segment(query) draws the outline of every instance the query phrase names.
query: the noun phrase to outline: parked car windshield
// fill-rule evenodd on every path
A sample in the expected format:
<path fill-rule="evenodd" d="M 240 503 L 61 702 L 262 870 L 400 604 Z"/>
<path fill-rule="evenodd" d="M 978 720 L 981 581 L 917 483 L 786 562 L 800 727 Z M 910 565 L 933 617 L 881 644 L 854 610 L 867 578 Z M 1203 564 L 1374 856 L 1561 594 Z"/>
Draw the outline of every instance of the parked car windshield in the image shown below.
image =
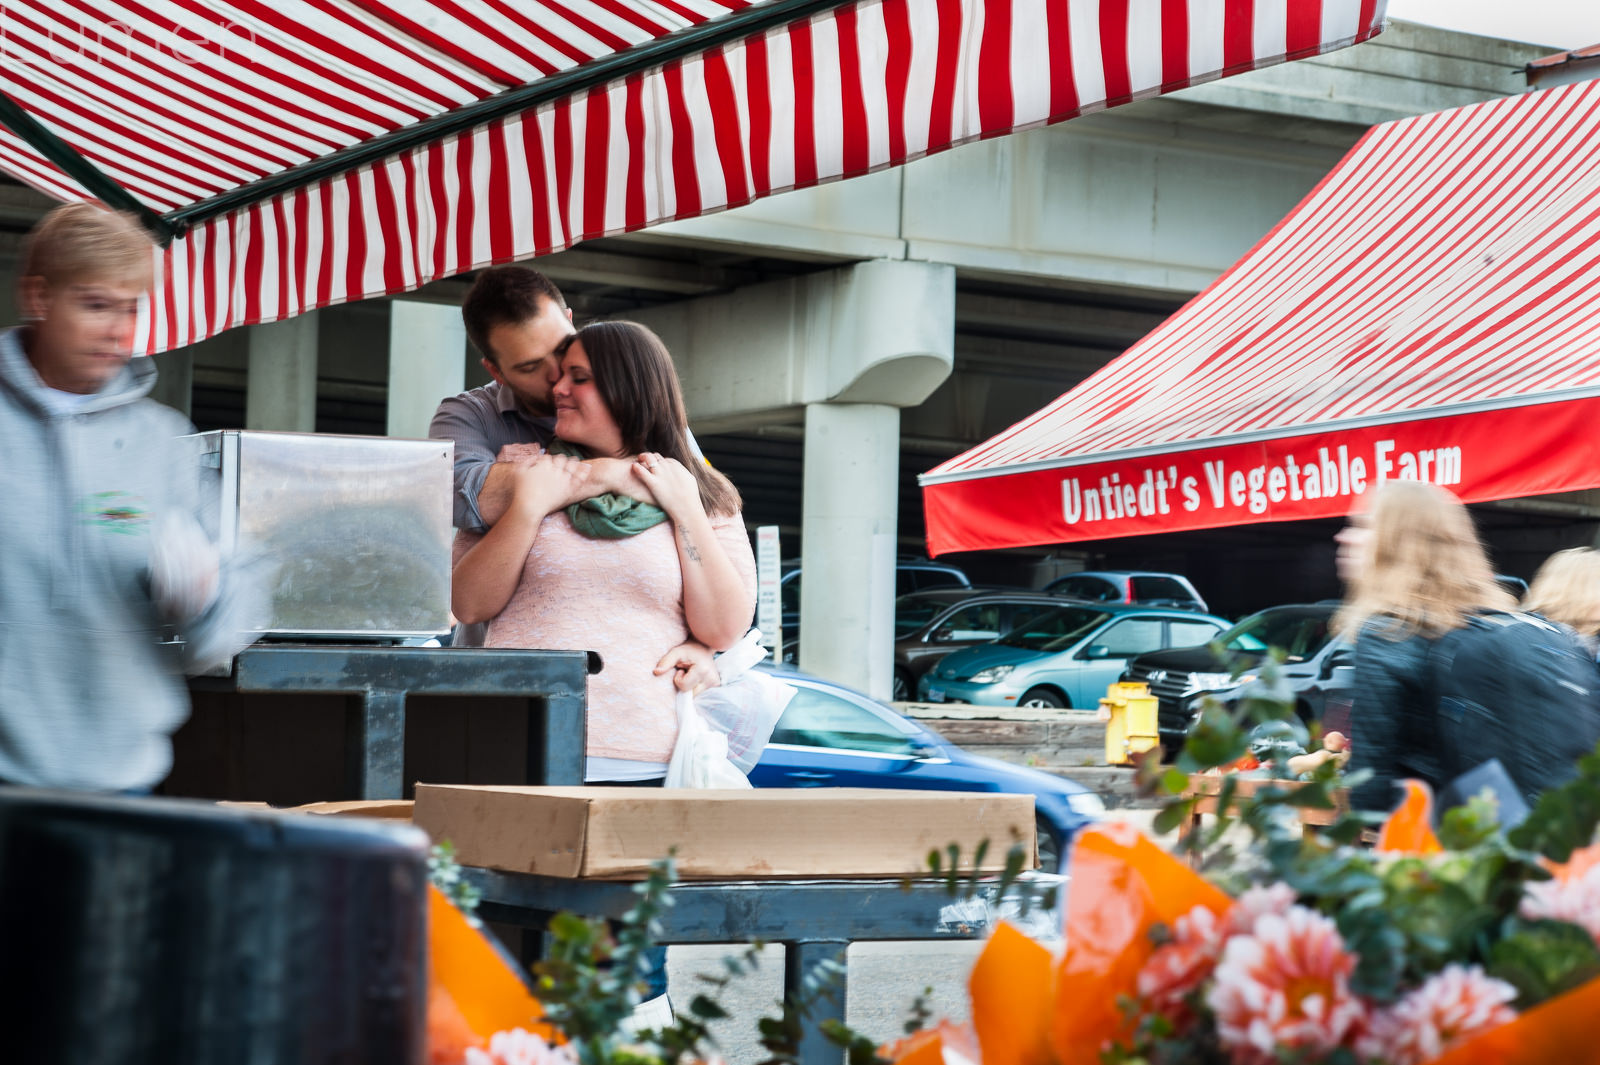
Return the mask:
<path fill-rule="evenodd" d="M 911 593 L 897 597 L 894 607 L 896 637 L 905 636 L 916 631 L 932 620 L 934 616 L 949 605 L 950 599 L 944 595 L 927 595 L 920 593 Z"/>
<path fill-rule="evenodd" d="M 1003 645 L 1044 652 L 1056 652 L 1070 647 L 1094 629 L 1105 622 L 1107 615 L 1105 611 L 1076 607 L 1065 607 L 1032 617 L 996 641 Z"/>
<path fill-rule="evenodd" d="M 1218 638 L 1229 651 L 1263 653 L 1274 646 L 1284 651 L 1289 662 L 1300 662 L 1315 656 L 1330 639 L 1331 613 L 1308 613 L 1295 610 L 1267 610 L 1245 619 Z"/>
<path fill-rule="evenodd" d="M 907 755 L 914 753 L 915 746 L 910 732 L 896 727 L 864 708 L 828 692 L 804 685 L 795 685 L 795 694 L 784 711 L 769 741 L 776 744 Z"/>

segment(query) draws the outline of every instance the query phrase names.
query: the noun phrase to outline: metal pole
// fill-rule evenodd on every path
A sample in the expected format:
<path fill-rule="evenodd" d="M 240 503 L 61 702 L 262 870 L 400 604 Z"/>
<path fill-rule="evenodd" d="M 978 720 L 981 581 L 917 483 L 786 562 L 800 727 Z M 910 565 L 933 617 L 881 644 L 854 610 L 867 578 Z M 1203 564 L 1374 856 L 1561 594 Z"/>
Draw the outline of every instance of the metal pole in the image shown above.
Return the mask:
<path fill-rule="evenodd" d="M 821 1029 L 822 1023 L 829 1020 L 844 1021 L 849 987 L 845 977 L 839 977 L 829 989 L 812 1000 L 808 1016 L 803 1018 L 799 1054 L 799 1065 L 841 1065 L 842 1050 L 828 1042 Z M 797 1001 L 802 993 L 806 977 L 820 964 L 829 960 L 845 962 L 849 943 L 841 940 L 805 940 L 785 942 L 784 990 L 787 1000 Z"/>
<path fill-rule="evenodd" d="M 405 695 L 403 691 L 369 690 L 358 697 L 358 702 L 348 710 L 346 718 L 348 782 L 358 799 L 402 799 L 404 785 L 403 774 L 405 719 Z"/>

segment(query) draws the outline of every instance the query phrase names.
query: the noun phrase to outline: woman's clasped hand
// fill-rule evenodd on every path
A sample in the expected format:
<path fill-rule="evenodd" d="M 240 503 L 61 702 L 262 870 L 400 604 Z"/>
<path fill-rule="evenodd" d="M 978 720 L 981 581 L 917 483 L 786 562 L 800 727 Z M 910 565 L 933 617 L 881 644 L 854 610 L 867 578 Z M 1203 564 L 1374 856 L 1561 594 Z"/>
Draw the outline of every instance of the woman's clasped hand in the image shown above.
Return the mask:
<path fill-rule="evenodd" d="M 649 492 L 659 507 L 675 520 L 688 509 L 703 511 L 698 483 L 692 473 L 680 462 L 653 452 L 644 452 L 632 466 L 632 472 Z"/>

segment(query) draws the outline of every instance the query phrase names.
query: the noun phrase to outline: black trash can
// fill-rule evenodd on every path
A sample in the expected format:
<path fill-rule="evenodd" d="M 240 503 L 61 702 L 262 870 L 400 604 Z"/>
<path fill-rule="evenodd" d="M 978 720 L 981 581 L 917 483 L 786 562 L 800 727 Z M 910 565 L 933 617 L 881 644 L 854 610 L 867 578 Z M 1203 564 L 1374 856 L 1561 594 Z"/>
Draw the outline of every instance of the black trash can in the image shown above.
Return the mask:
<path fill-rule="evenodd" d="M 426 836 L 408 825 L 231 809 L 182 800 L 96 796 L 0 787 L 0 1054 L 6 1065 L 419 1065 L 425 1059 L 426 963 Z"/>

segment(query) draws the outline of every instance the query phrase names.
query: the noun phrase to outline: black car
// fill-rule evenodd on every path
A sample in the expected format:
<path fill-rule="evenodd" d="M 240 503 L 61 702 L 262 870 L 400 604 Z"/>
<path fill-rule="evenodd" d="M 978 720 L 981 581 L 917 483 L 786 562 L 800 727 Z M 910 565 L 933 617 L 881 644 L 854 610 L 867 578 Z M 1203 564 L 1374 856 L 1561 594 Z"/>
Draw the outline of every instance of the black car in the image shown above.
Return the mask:
<path fill-rule="evenodd" d="M 1338 602 L 1273 607 L 1249 616 L 1219 636 L 1213 644 L 1151 652 L 1132 658 L 1121 679 L 1148 685 L 1158 700 L 1160 742 L 1171 757 L 1181 746 L 1203 694 L 1214 694 L 1226 703 L 1237 699 L 1258 679 L 1255 667 L 1273 647 L 1286 654 L 1279 676 L 1296 703 L 1297 715 L 1305 722 L 1321 721 L 1326 729 L 1347 732 L 1351 694 L 1350 646 L 1334 637 L 1330 627 Z M 1217 645 L 1246 668 L 1238 678 L 1231 677 L 1228 662 L 1210 649 Z"/>

